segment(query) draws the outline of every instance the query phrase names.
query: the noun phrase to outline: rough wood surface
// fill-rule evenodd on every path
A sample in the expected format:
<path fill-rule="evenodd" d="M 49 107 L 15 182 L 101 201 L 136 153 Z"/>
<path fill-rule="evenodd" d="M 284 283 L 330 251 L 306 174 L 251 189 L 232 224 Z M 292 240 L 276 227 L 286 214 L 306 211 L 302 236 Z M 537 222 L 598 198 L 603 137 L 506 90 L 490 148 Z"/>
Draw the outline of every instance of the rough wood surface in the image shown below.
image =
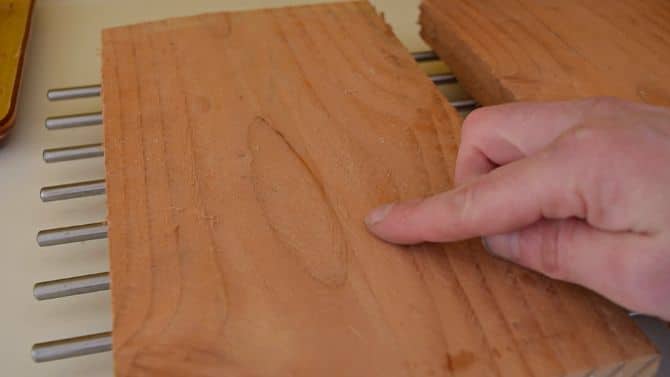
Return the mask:
<path fill-rule="evenodd" d="M 657 362 L 654 350 L 622 310 L 575 287 L 554 282 L 487 256 L 478 241 L 404 248 L 383 243 L 368 234 L 363 223 L 364 215 L 377 204 L 441 191 L 449 187 L 457 147 L 459 118 L 372 8 L 363 2 L 234 13 L 219 13 L 111 29 L 103 33 L 103 91 L 109 234 L 113 307 L 113 342 L 116 376 L 585 376 L 594 369 L 607 377 L 633 364 L 639 369 Z"/>
<path fill-rule="evenodd" d="M 580 97 L 608 95 L 652 104 L 670 106 L 670 2 L 666 0 L 576 0 L 554 1 L 528 0 L 423 0 L 421 14 L 422 36 L 448 63 L 468 92 L 484 105 L 524 100 L 556 100 Z"/>

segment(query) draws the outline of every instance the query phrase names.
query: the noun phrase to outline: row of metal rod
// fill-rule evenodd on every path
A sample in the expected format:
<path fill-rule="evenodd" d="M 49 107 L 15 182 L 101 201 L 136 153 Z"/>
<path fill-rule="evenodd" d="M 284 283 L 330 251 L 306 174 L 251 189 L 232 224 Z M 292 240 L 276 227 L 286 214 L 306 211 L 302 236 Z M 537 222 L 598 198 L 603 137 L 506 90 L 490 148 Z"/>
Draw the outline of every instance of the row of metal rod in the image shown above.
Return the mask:
<path fill-rule="evenodd" d="M 32 349 L 32 357 L 37 363 L 108 351 L 112 348 L 111 331 L 35 344 Z M 110 286 L 109 272 L 91 274 L 35 283 L 33 293 L 36 299 L 43 300 L 108 290 Z M 37 233 L 37 243 L 41 246 L 50 246 L 106 238 L 107 234 L 107 222 L 86 224 L 42 230 Z M 44 202 L 105 194 L 105 180 L 97 180 L 44 187 L 40 191 L 40 197 Z M 88 144 L 70 147 L 47 149 L 43 151 L 43 160 L 48 163 L 66 161 L 103 156 L 104 152 L 102 144 Z M 45 125 L 47 129 L 59 129 L 102 124 L 102 116 L 101 112 L 89 113 L 47 118 Z M 48 90 L 47 96 L 49 100 L 64 100 L 99 96 L 101 92 L 100 85 L 83 86 Z M 456 83 L 456 78 L 448 73 L 428 76 L 437 85 Z M 433 61 L 439 59 L 432 51 L 412 53 L 417 62 Z M 451 101 L 450 104 L 459 110 L 467 110 L 478 106 L 474 100 Z"/>
<path fill-rule="evenodd" d="M 110 351 L 112 347 L 111 331 L 33 344 L 31 355 L 35 362 L 44 362 Z M 108 272 L 97 273 L 35 283 L 33 290 L 34 297 L 39 300 L 45 300 L 100 291 L 109 290 L 110 281 Z M 106 222 L 95 223 L 40 231 L 37 235 L 37 242 L 41 247 L 108 237 Z M 105 180 L 90 181 L 46 187 L 40 189 L 40 197 L 44 202 L 68 199 L 105 193 Z M 46 163 L 52 163 L 99 157 L 104 155 L 103 145 L 99 143 L 74 146 L 45 149 L 41 155 Z M 98 112 L 46 118 L 45 127 L 51 130 L 102 124 L 102 114 Z M 101 96 L 101 85 L 90 85 L 47 90 L 47 98 L 52 101 Z"/>

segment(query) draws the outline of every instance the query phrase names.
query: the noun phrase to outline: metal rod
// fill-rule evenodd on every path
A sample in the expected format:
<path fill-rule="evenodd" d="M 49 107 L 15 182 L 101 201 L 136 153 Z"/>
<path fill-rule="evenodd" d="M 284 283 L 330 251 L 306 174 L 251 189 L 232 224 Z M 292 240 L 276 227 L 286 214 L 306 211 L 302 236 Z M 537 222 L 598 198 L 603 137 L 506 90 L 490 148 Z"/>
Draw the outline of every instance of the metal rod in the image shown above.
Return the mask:
<path fill-rule="evenodd" d="M 418 51 L 420 52 L 416 52 L 412 53 L 413 58 L 418 62 L 424 62 L 428 61 L 439 60 L 439 58 L 435 52 L 431 51 Z"/>
<path fill-rule="evenodd" d="M 40 197 L 43 202 L 55 201 L 90 196 L 100 195 L 105 194 L 105 180 L 101 179 L 97 180 L 79 182 L 45 187 L 41 188 L 40 193 Z"/>
<path fill-rule="evenodd" d="M 32 357 L 35 362 L 44 362 L 98 353 L 111 351 L 112 347 L 112 341 L 111 332 L 100 333 L 58 340 L 39 343 L 33 345 L 32 350 Z"/>
<path fill-rule="evenodd" d="M 474 108 L 479 106 L 479 105 L 476 101 L 472 99 L 467 100 L 450 101 L 449 103 L 458 110 L 465 110 Z"/>
<path fill-rule="evenodd" d="M 39 282 L 34 285 L 33 291 L 34 297 L 38 300 L 44 300 L 64 297 L 101 291 L 109 290 L 110 286 L 110 280 L 108 271 L 100 273 L 90 274 L 49 281 Z"/>
<path fill-rule="evenodd" d="M 98 125 L 102 123 L 102 112 L 95 112 L 93 113 L 87 113 L 54 117 L 47 118 L 45 122 L 45 127 L 50 130 L 94 125 Z"/>
<path fill-rule="evenodd" d="M 98 85 L 93 85 L 70 87 L 50 89 L 47 92 L 47 96 L 48 100 L 52 101 L 73 99 L 80 98 L 93 97 L 100 96 L 101 92 L 101 85 L 97 84 Z"/>
<path fill-rule="evenodd" d="M 429 77 L 434 84 L 437 85 L 449 84 L 456 83 L 457 81 L 456 77 L 454 75 L 450 74 L 435 74 L 433 75 L 429 75 Z"/>
<path fill-rule="evenodd" d="M 49 229 L 39 231 L 37 235 L 37 242 L 39 246 L 49 246 L 76 242 L 107 238 L 107 222 L 100 222 L 87 224 L 65 227 Z"/>
<path fill-rule="evenodd" d="M 45 149 L 43 152 L 43 160 L 48 163 L 66 161 L 96 157 L 100 157 L 104 155 L 104 150 L 101 142 L 96 144 L 91 144 L 67 147 L 59 148 Z"/>

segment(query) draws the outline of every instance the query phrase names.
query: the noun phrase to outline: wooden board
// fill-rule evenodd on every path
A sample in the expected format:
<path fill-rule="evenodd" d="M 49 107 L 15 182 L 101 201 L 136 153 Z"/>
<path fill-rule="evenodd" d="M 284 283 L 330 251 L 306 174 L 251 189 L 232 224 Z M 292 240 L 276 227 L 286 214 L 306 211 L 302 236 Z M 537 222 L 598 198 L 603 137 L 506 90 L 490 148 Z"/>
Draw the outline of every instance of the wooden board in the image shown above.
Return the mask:
<path fill-rule="evenodd" d="M 554 282 L 488 256 L 477 241 L 446 245 L 392 246 L 370 236 L 362 222 L 368 210 L 382 203 L 438 192 L 450 187 L 461 121 L 370 5 L 364 2 L 347 3 L 233 13 L 219 13 L 109 29 L 103 33 L 103 101 L 113 313 L 113 343 L 116 376 L 585 376 L 594 369 L 604 376 L 629 368 L 653 368 L 658 359 L 653 348 L 621 309 L 577 288 Z"/>
<path fill-rule="evenodd" d="M 20 84 L 22 64 L 28 38 L 33 0 L 0 0 L 0 140 L 4 138 L 9 130 L 14 124 L 18 92 Z"/>
<path fill-rule="evenodd" d="M 537 100 L 559 100 L 579 97 L 600 96 L 612 96 L 670 107 L 670 2 L 663 0 L 576 0 L 554 1 L 528 0 L 486 0 L 478 1 L 456 0 L 423 0 L 420 20 L 423 37 L 451 67 L 465 89 L 481 103 L 487 105 L 514 101 Z"/>

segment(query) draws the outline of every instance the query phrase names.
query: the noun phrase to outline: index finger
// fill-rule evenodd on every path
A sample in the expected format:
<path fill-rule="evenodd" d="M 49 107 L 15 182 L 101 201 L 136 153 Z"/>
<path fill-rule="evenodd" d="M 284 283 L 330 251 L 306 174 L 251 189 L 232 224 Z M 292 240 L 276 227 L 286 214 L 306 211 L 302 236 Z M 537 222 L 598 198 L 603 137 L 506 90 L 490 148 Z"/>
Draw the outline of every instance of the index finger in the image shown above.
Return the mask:
<path fill-rule="evenodd" d="M 575 160 L 566 164 L 563 158 L 571 154 L 575 159 L 579 157 L 567 147 L 552 145 L 540 155 L 535 155 L 516 161 L 470 181 L 452 190 L 420 200 L 390 204 L 376 209 L 366 219 L 367 226 L 372 233 L 387 241 L 400 244 L 412 244 L 422 242 L 452 242 L 474 237 L 506 233 L 532 224 L 541 219 L 585 218 L 584 193 L 580 185 L 588 182 L 589 169 L 581 169 Z"/>

